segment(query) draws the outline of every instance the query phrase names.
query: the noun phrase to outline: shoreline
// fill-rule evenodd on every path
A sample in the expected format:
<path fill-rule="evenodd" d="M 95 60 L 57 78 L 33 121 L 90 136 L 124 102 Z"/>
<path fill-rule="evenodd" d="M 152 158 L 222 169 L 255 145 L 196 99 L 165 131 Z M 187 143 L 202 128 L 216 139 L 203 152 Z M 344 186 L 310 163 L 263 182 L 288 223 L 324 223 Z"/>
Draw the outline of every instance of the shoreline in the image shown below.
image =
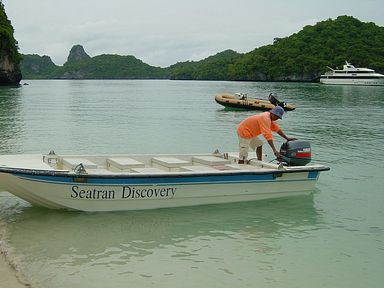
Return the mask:
<path fill-rule="evenodd" d="M 18 274 L 17 268 L 14 267 L 7 261 L 6 256 L 3 251 L 0 251 L 0 287 L 15 288 L 21 288 L 32 287 L 30 284 L 25 282 L 21 280 L 19 275 Z M 0 246 L 1 244 L 1 239 L 0 241 Z"/>
<path fill-rule="evenodd" d="M 18 271 L 17 264 L 12 261 L 12 250 L 7 247 L 6 234 L 7 229 L 6 228 L 6 223 L 0 216 L 0 287 L 13 288 L 21 288 L 32 287 L 32 285 L 25 280 L 22 274 Z M 7 192 L 0 190 L 0 201 L 3 199 L 7 199 L 12 196 Z"/>

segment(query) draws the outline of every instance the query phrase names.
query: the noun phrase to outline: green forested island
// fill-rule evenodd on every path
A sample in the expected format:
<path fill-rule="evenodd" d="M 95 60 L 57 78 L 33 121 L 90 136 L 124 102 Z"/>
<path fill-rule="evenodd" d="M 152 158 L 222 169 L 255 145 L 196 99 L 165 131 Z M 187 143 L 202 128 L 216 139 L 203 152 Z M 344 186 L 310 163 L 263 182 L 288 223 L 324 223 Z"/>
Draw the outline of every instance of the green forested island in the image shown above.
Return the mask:
<path fill-rule="evenodd" d="M 24 79 L 164 79 L 187 80 L 222 80 L 245 81 L 303 81 L 307 82 L 316 81 L 325 70 L 327 66 L 341 66 L 346 60 L 360 67 L 369 67 L 380 73 L 384 73 L 384 27 L 380 27 L 373 23 L 364 23 L 351 16 L 340 16 L 334 20 L 330 19 L 311 25 L 306 26 L 299 32 L 284 38 L 275 38 L 273 44 L 260 47 L 244 54 L 229 50 L 223 51 L 200 61 L 194 61 L 180 62 L 165 68 L 151 66 L 132 56 L 108 55 L 100 55 L 93 57 L 88 56 L 81 45 L 77 45 L 72 48 L 68 57 L 68 61 L 62 66 L 56 66 L 48 56 L 30 55 L 23 55 L 21 66 Z"/>
<path fill-rule="evenodd" d="M 67 62 L 62 66 L 56 66 L 48 56 L 30 55 L 23 55 L 23 60 L 21 64 L 24 79 L 165 79 L 169 77 L 166 69 L 151 66 L 132 56 L 109 55 L 105 54 L 91 57 L 86 53 L 81 45 L 74 45 L 70 51 Z"/>

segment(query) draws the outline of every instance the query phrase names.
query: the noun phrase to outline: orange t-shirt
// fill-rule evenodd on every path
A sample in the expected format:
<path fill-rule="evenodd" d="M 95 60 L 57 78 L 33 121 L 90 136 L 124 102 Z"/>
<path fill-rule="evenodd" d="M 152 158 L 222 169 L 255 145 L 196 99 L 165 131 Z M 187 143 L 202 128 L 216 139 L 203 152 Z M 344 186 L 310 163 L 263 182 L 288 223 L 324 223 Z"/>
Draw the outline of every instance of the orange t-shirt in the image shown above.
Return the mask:
<path fill-rule="evenodd" d="M 272 131 L 276 132 L 280 130 L 280 127 L 270 119 L 270 112 L 262 112 L 264 113 L 254 115 L 247 118 L 242 121 L 239 125 L 237 129 L 237 134 L 242 138 L 247 138 L 245 139 L 253 138 L 261 134 L 262 134 L 267 141 L 273 140 Z"/>

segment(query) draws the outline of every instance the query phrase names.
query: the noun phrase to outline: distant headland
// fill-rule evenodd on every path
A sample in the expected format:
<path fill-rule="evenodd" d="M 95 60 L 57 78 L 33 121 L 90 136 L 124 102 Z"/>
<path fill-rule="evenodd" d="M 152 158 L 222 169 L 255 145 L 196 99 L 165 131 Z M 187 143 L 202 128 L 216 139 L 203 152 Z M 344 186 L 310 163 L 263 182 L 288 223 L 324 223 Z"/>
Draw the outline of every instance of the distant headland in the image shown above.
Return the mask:
<path fill-rule="evenodd" d="M 297 82 L 316 82 L 328 66 L 334 67 L 342 65 L 346 60 L 358 66 L 371 68 L 380 73 L 384 73 L 384 59 L 383 55 L 384 39 L 384 28 L 371 22 L 365 23 L 351 16 L 340 16 L 335 19 L 330 19 L 306 26 L 300 31 L 284 38 L 275 38 L 272 44 L 263 46 L 246 53 L 241 53 L 231 50 L 226 50 L 199 61 L 192 61 L 180 62 L 165 68 L 152 66 L 131 55 L 120 55 L 104 54 L 90 57 L 82 45 L 74 45 L 70 51 L 66 62 L 61 66 L 56 65 L 49 56 L 32 54 L 22 55 L 20 66 L 24 79 L 161 79 L 184 80 L 215 80 L 238 81 L 274 81 Z"/>

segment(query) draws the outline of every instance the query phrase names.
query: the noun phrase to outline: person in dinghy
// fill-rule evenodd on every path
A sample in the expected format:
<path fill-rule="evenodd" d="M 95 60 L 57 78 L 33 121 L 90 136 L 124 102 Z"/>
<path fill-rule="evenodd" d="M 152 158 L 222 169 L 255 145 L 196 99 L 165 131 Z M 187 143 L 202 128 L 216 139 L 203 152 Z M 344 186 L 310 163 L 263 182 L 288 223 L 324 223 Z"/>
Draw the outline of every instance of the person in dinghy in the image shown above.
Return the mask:
<path fill-rule="evenodd" d="M 279 119 L 282 119 L 285 110 L 279 106 L 275 106 L 272 110 L 251 116 L 243 120 L 237 127 L 237 133 L 239 141 L 239 164 L 246 164 L 247 160 L 249 147 L 256 152 L 256 156 L 258 160 L 262 161 L 262 140 L 257 136 L 262 135 L 263 136 L 271 148 L 276 158 L 280 159 L 280 153 L 275 146 L 273 140 L 272 132 L 275 132 L 283 138 L 288 141 L 296 140 L 296 138 L 288 137 L 275 122 Z"/>

